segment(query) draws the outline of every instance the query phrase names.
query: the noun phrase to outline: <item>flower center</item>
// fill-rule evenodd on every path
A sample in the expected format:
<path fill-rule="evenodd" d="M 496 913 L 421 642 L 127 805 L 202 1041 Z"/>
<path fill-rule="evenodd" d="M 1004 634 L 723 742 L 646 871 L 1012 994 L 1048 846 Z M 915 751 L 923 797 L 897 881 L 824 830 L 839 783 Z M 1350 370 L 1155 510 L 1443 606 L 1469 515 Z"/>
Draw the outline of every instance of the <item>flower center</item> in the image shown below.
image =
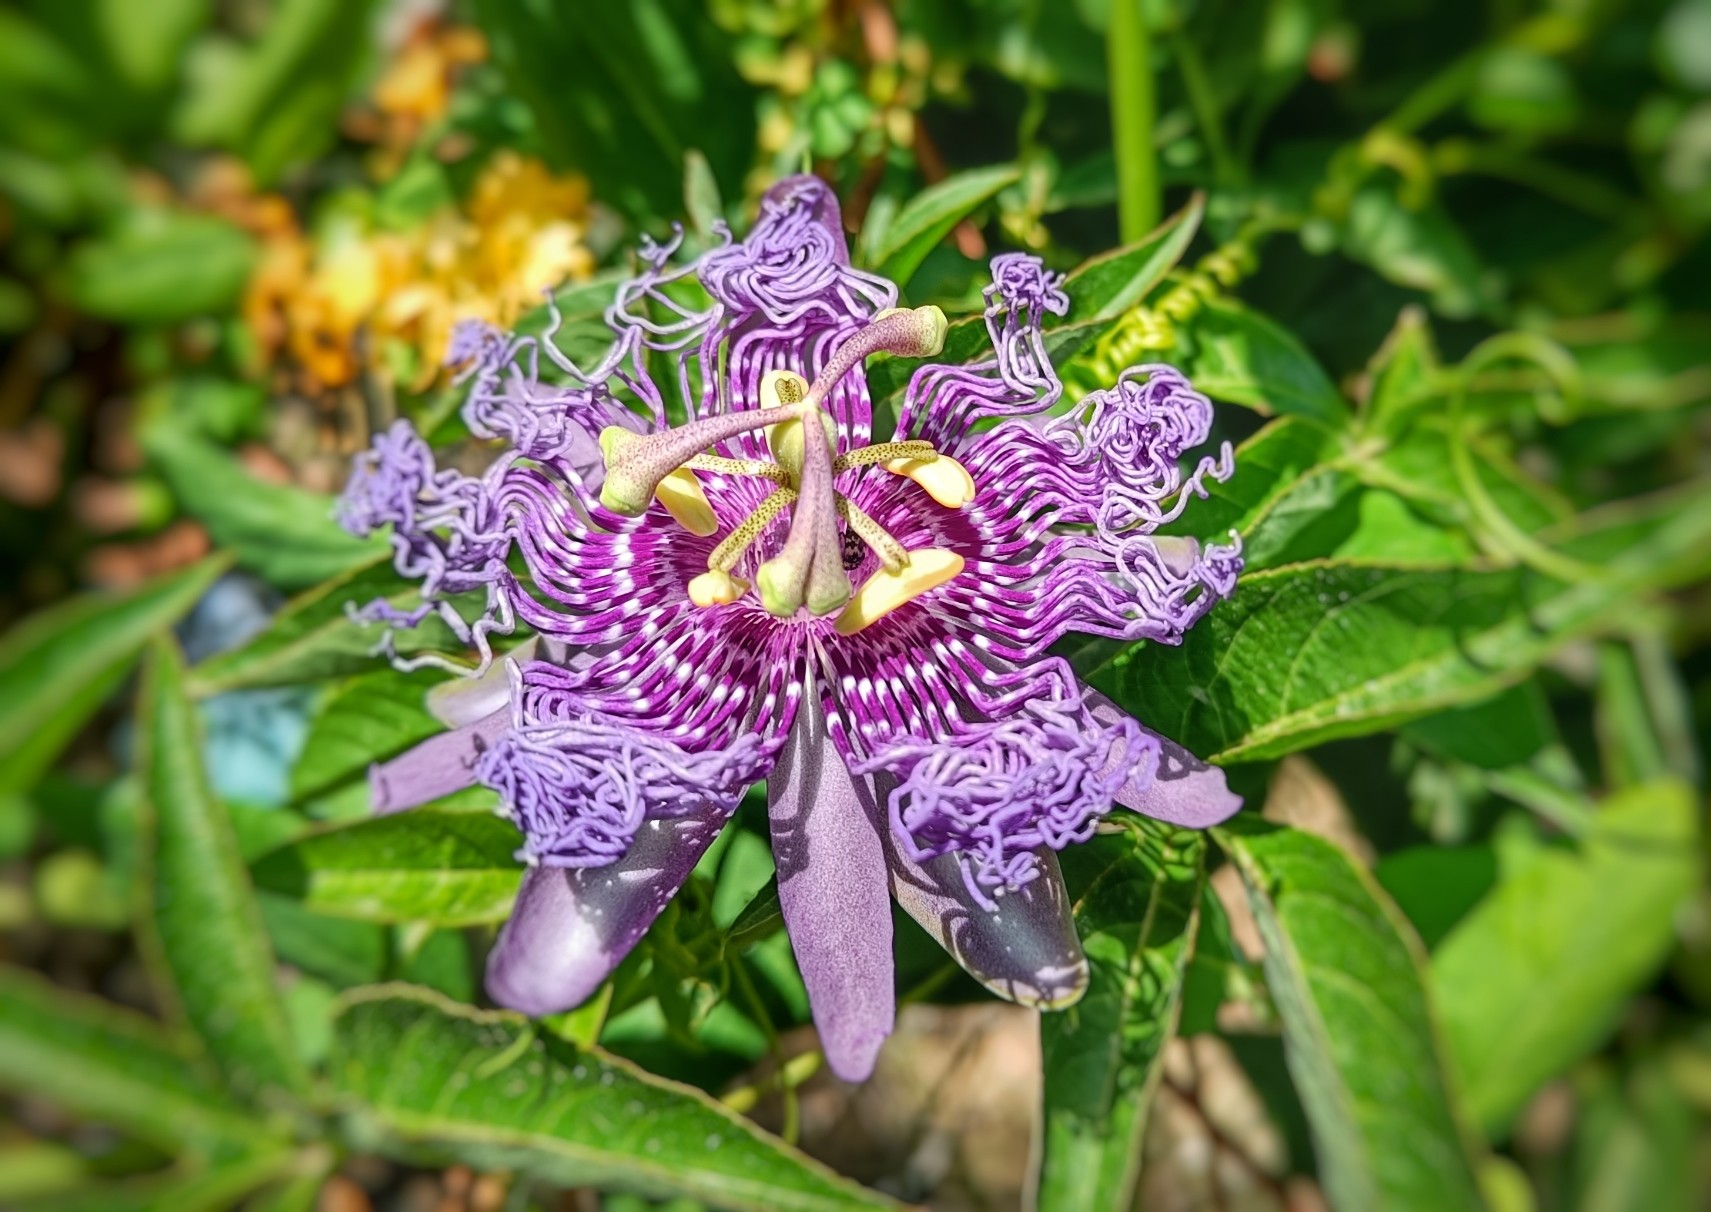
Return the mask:
<path fill-rule="evenodd" d="M 838 454 L 836 425 L 823 408 L 835 385 L 870 354 L 882 351 L 911 357 L 932 356 L 942 349 L 946 320 L 938 307 L 886 310 L 840 347 L 811 384 L 792 371 L 774 370 L 762 377 L 759 408 L 710 417 L 645 436 L 614 425 L 599 438 L 607 469 L 601 492 L 602 503 L 618 514 L 637 516 L 656 498 L 679 524 L 703 538 L 717 533 L 718 521 L 695 472 L 768 479 L 778 486 L 712 550 L 706 572 L 691 579 L 687 593 L 698 607 L 737 602 L 751 587 L 734 573 L 747 550 L 788 507 L 791 527 L 781 551 L 758 568 L 754 584 L 764 609 L 780 618 L 837 614 L 836 631 L 848 636 L 956 575 L 964 567 L 960 555 L 936 548 L 911 552 L 833 485 L 838 472 L 873 464 L 917 482 L 940 506 L 960 509 L 974 498 L 975 484 L 963 466 L 923 441 L 877 443 Z M 764 428 L 774 461 L 734 459 L 707 452 L 715 443 Z M 849 579 L 846 541 L 851 536 L 873 550 L 882 566 L 855 592 Z"/>

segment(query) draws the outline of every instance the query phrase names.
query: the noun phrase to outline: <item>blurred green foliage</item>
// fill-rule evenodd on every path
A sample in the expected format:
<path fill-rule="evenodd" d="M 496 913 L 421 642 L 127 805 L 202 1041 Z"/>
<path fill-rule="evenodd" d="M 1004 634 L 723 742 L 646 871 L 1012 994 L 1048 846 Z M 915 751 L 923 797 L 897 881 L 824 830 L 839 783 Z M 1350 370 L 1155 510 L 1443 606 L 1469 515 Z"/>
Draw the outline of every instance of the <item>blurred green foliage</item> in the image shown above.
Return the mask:
<path fill-rule="evenodd" d="M 1047 1212 L 1144 1207 L 1690 1210 L 1711 1192 L 1711 896 L 1704 881 L 1704 749 L 1711 736 L 1711 2 L 1696 0 L 670 0 L 568 6 L 539 0 L 20 0 L 0 13 L 0 786 L 0 1205 L 46 1209 L 400 1207 L 416 1179 L 473 1209 L 472 1170 L 507 1209 L 563 1207 L 569 1187 L 610 1207 L 1015 1207 L 1030 1190 Z M 435 731 L 422 694 L 438 677 L 390 671 L 344 603 L 410 593 L 375 547 L 336 530 L 330 504 L 349 454 L 400 414 L 456 455 L 469 447 L 438 364 L 448 317 L 534 302 L 529 258 L 554 254 L 568 348 L 588 340 L 636 237 L 744 225 L 769 182 L 807 167 L 838 188 L 858 260 L 959 319 L 977 312 L 987 254 L 1025 248 L 1068 272 L 1072 307 L 1045 340 L 1077 392 L 1138 361 L 1171 361 L 1216 400 L 1238 467 L 1177 529 L 1245 540 L 1245 583 L 1177 649 L 1088 643 L 1063 654 L 1148 723 L 1225 766 L 1251 810 L 1205 839 L 1128 817 L 1064 862 L 1096 980 L 1084 1003 L 1039 1024 L 1045 1071 L 1016 1093 L 1044 1125 L 1037 1175 L 1010 1157 L 996 1180 L 919 1159 L 975 1147 L 902 1104 L 877 1103 L 906 1160 L 849 1150 L 824 1116 L 848 1097 L 818 1076 L 804 993 L 781 928 L 763 812 L 745 808 L 644 943 L 588 1007 L 538 1024 L 480 1009 L 480 958 L 516 890 L 515 836 L 476 792 L 407 818 L 368 819 L 365 770 Z M 966 1017 L 984 996 L 900 919 L 900 998 Z M 878 407 L 894 409 L 913 363 L 876 357 L 866 372 Z M 946 358 L 983 357 L 982 326 L 953 321 Z M 457 647 L 432 623 L 407 637 L 410 652 Z M 1232 1087 L 1254 1123 L 1225 1116 Z M 481 243 L 516 222 L 520 244 Z"/>

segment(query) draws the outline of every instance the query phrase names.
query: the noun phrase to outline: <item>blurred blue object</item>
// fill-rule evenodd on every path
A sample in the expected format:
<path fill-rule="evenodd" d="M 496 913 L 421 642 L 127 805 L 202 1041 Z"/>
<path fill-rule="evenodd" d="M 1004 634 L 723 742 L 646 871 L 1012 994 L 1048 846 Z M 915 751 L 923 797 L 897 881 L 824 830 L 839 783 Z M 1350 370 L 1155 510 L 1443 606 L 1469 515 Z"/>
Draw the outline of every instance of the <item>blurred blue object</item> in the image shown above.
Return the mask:
<path fill-rule="evenodd" d="M 207 772 L 216 793 L 228 801 L 266 808 L 282 807 L 290 798 L 290 773 L 306 739 L 312 691 L 295 688 L 237 690 L 213 697 L 201 703 L 207 738 L 205 757 Z M 232 574 L 215 583 L 181 627 L 181 639 L 188 659 L 195 662 L 243 644 L 264 629 L 277 608 L 279 597 L 260 582 L 242 574 Z"/>

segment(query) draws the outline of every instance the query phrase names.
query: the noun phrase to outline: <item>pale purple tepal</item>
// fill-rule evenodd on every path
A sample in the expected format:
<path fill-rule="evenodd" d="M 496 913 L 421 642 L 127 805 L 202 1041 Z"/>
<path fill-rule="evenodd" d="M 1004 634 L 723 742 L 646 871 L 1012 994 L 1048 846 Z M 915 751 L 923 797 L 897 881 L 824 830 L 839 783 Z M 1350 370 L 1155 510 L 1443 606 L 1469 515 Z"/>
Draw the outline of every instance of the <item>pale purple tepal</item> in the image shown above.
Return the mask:
<path fill-rule="evenodd" d="M 432 696 L 450 730 L 372 772 L 375 810 L 395 812 L 478 782 L 496 789 L 529 864 L 514 912 L 488 960 L 487 991 L 498 1003 L 536 1015 L 572 1008 L 592 993 L 647 930 L 755 782 L 765 778 L 782 911 L 831 1068 L 847 1080 L 866 1078 L 894 1021 L 891 897 L 1001 997 L 1048 1008 L 1073 1003 L 1088 981 L 1054 852 L 1087 838 L 1114 803 L 1187 827 L 1215 824 L 1239 807 L 1220 773 L 1138 724 L 1047 650 L 1069 633 L 1173 643 L 1236 584 L 1240 550 L 1155 533 L 1231 467 L 1228 446 L 1184 477 L 1178 460 L 1208 437 L 1212 406 L 1168 365 L 1137 366 L 1070 406 L 1046 350 L 1043 323 L 1069 309 L 1061 278 L 1020 253 L 994 258 L 984 317 L 993 355 L 979 364 L 922 366 L 911 378 L 892 437 L 873 444 L 865 357 L 937 355 L 947 330 L 938 308 L 897 309 L 893 284 L 850 266 L 835 197 L 818 179 L 797 176 L 770 190 L 751 234 L 674 266 L 675 244 L 643 247 L 643 273 L 621 285 L 605 317 L 614 341 L 597 366 L 577 367 L 547 334 L 517 338 L 477 324 L 460 328 L 449 360 L 466 365 L 468 429 L 505 450 L 480 477 L 437 467 L 426 441 L 401 421 L 358 458 L 340 516 L 359 535 L 390 525 L 398 570 L 423 582 L 419 610 L 372 604 L 364 615 L 407 627 L 436 612 L 482 654 L 481 675 Z M 522 621 L 536 636 L 489 672 L 491 638 Z M 485 594 L 479 618 L 460 617 L 449 598 Z"/>

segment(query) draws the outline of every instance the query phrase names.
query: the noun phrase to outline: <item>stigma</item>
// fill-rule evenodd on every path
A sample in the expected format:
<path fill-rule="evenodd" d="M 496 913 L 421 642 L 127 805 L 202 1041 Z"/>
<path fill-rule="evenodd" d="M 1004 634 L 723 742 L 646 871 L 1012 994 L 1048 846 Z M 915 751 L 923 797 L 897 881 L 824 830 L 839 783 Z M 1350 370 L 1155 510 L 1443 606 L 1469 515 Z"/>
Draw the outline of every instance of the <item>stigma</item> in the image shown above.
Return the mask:
<path fill-rule="evenodd" d="M 965 467 L 922 440 L 877 443 L 838 453 L 838 426 L 824 408 L 837 382 L 870 354 L 883 351 L 902 356 L 932 356 L 942 349 L 946 320 L 937 307 L 883 311 L 839 347 L 812 383 L 793 371 L 774 369 L 762 376 L 756 408 L 701 419 L 647 436 L 614 427 L 600 435 L 607 472 L 601 502 L 614 513 L 635 517 L 655 500 L 689 533 L 708 538 L 719 531 L 718 517 L 696 472 L 771 480 L 777 487 L 712 549 L 706 572 L 691 579 L 686 590 L 693 605 L 706 609 L 738 602 L 753 588 L 765 610 L 779 618 L 836 616 L 835 631 L 850 636 L 963 571 L 962 557 L 937 547 L 911 551 L 833 485 L 838 473 L 871 466 L 916 483 L 940 508 L 961 509 L 974 500 L 977 486 Z M 747 550 L 789 509 L 789 532 L 780 551 L 756 569 L 752 583 L 736 574 Z M 711 453 L 719 441 L 763 429 L 772 460 L 733 459 Z M 879 566 L 857 591 L 849 575 L 863 563 L 864 548 L 877 556 Z"/>

